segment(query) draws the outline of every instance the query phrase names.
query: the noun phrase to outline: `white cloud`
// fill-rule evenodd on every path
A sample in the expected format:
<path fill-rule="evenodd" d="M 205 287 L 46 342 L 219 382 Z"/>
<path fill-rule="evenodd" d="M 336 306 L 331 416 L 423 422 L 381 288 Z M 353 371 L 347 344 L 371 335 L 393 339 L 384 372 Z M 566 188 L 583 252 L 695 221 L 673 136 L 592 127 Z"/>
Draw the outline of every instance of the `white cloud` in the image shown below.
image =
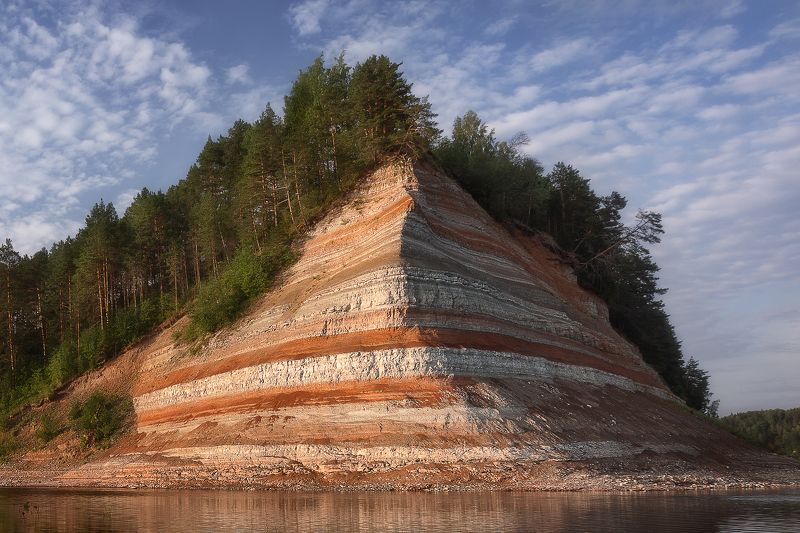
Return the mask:
<path fill-rule="evenodd" d="M 113 203 L 115 208 L 119 214 L 121 216 L 133 202 L 134 199 L 141 189 L 135 188 L 130 188 L 132 189 L 127 189 L 121 192 L 117 195 L 116 199 Z"/>
<path fill-rule="evenodd" d="M 719 13 L 722 18 L 731 18 L 735 16 L 745 12 L 747 8 L 744 4 L 743 0 L 730 0 L 721 8 Z"/>
<path fill-rule="evenodd" d="M 256 120 L 265 109 L 267 103 L 270 103 L 274 111 L 279 113 L 282 112 L 283 98 L 283 92 L 273 87 L 267 86 L 259 86 L 248 90 L 230 95 L 230 107 L 234 116 L 238 117 L 251 122 Z"/>
<path fill-rule="evenodd" d="M 26 242 L 20 248 L 21 241 L 13 243 L 16 249 L 24 253 L 34 253 L 40 249 L 47 246 L 51 243 L 64 238 L 66 234 L 75 234 L 83 223 L 73 219 L 66 219 L 56 220 L 44 213 L 39 212 L 15 220 L 10 224 L 11 235 L 25 236 Z"/>
<path fill-rule="evenodd" d="M 700 30 L 686 30 L 682 31 L 671 41 L 662 48 L 662 51 L 667 50 L 684 48 L 703 51 L 711 49 L 726 48 L 732 45 L 738 35 L 738 31 L 732 25 L 724 25 Z"/>
<path fill-rule="evenodd" d="M 653 113 L 662 113 L 689 110 L 693 109 L 705 93 L 707 89 L 701 86 L 678 83 L 670 83 L 651 93 L 652 97 L 649 100 L 647 111 Z"/>
<path fill-rule="evenodd" d="M 522 130 L 536 130 L 556 124 L 562 124 L 568 120 L 576 118 L 599 118 L 612 112 L 616 113 L 627 107 L 638 106 L 645 94 L 644 89 L 640 87 L 632 87 L 607 92 L 607 93 L 564 100 L 560 102 L 552 100 L 538 104 L 531 109 L 511 112 L 492 123 L 501 135 L 511 135 L 515 132 Z"/>
<path fill-rule="evenodd" d="M 535 72 L 541 72 L 556 67 L 564 65 L 588 54 L 592 44 L 589 39 L 581 38 L 562 43 L 552 48 L 538 52 L 531 59 L 529 63 L 530 68 Z"/>
<path fill-rule="evenodd" d="M 737 74 L 728 78 L 727 85 L 733 91 L 739 93 L 761 94 L 780 93 L 786 96 L 790 96 L 795 99 L 799 96 L 796 87 L 800 86 L 800 56 L 794 56 L 775 61 L 765 67 L 750 71 Z"/>
<path fill-rule="evenodd" d="M 559 148 L 565 153 L 569 150 L 563 150 L 564 145 L 587 137 L 595 132 L 596 124 L 592 121 L 578 121 L 560 125 L 541 132 L 531 137 L 529 142 L 525 147 L 525 151 L 534 154 L 552 153 L 554 148 Z"/>
<path fill-rule="evenodd" d="M 506 17 L 497 20 L 493 22 L 486 27 L 484 31 L 485 34 L 491 36 L 499 36 L 504 34 L 508 32 L 514 25 L 517 22 L 515 17 Z"/>
<path fill-rule="evenodd" d="M 329 4 L 328 0 L 307 0 L 293 6 L 289 9 L 289 13 L 292 23 L 300 36 L 306 36 L 320 32 L 320 22 Z"/>
<path fill-rule="evenodd" d="M 780 23 L 771 30 L 770 36 L 776 39 L 796 39 L 800 38 L 800 18 L 796 18 Z"/>
<path fill-rule="evenodd" d="M 418 13 L 407 13 L 401 18 L 397 20 L 381 11 L 365 13 L 358 17 L 358 25 L 350 32 L 339 34 L 325 41 L 323 47 L 328 57 L 332 57 L 342 51 L 346 51 L 348 58 L 355 61 L 360 61 L 373 54 L 385 54 L 397 60 L 404 60 L 412 50 L 423 52 L 429 44 L 443 38 L 446 34 L 443 28 L 433 27 L 429 23 L 438 16 L 439 11 L 433 7 L 429 10 Z M 428 54 L 433 54 L 442 48 L 438 45 L 435 49 L 427 48 Z M 335 20 L 341 21 L 345 12 L 336 14 Z"/>
<path fill-rule="evenodd" d="M 59 5 L 61 16 L 46 27 L 36 19 L 37 11 L 14 5 L 0 8 L 0 45 L 6 53 L 0 55 L 0 156 L 0 196 L 18 203 L 17 213 L 0 212 L 0 235 L 11 237 L 22 251 L 30 251 L 67 235 L 84 214 L 73 212 L 82 194 L 118 184 L 132 176 L 130 168 L 154 158 L 164 123 L 172 125 L 195 120 L 209 103 L 210 68 L 196 61 L 183 44 L 143 35 L 134 19 L 119 15 L 110 22 L 98 9 Z"/>
<path fill-rule="evenodd" d="M 227 70 L 226 75 L 227 82 L 230 84 L 249 84 L 251 81 L 249 74 L 249 69 L 248 65 L 244 64 L 240 64 L 230 68 Z"/>

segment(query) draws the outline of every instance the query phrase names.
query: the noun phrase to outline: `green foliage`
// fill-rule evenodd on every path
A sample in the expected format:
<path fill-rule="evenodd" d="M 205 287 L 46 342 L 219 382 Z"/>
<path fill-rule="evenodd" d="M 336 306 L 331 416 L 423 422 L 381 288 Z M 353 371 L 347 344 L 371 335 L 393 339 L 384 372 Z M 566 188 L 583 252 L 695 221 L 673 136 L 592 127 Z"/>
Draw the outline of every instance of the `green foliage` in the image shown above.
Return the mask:
<path fill-rule="evenodd" d="M 115 315 L 106 330 L 95 326 L 82 329 L 80 337 L 70 337 L 56 347 L 43 367 L 34 369 L 13 387 L 0 388 L 0 413 L 10 413 L 17 406 L 45 398 L 83 372 L 93 369 L 148 332 L 156 325 L 164 319 L 166 310 L 160 309 L 158 299 L 145 300 L 138 308 L 126 310 Z"/>
<path fill-rule="evenodd" d="M 11 433 L 0 429 L 0 462 L 4 461 L 18 448 L 18 444 L 16 440 Z"/>
<path fill-rule="evenodd" d="M 434 147 L 434 153 L 443 166 L 458 179 L 462 186 L 488 211 L 498 219 L 515 221 L 531 227 L 539 227 L 544 221 L 543 216 L 550 193 L 550 187 L 544 177 L 542 164 L 532 158 L 524 156 L 517 149 L 528 141 L 523 134 L 508 142 L 498 142 L 494 136 L 494 131 L 489 129 L 472 110 L 455 119 L 451 138 L 444 138 Z"/>
<path fill-rule="evenodd" d="M 88 327 L 82 330 L 79 336 L 69 338 L 57 347 L 46 368 L 46 373 L 50 389 L 48 393 L 69 381 L 76 376 L 95 368 L 138 339 L 165 318 L 168 310 L 160 307 L 158 299 L 152 298 L 143 302 L 140 306 L 117 313 L 106 327 L 101 329 L 97 326 Z"/>
<path fill-rule="evenodd" d="M 52 413 L 46 412 L 39 417 L 39 422 L 36 431 L 36 436 L 42 443 L 46 443 L 50 441 L 62 432 L 63 428 L 54 417 Z"/>
<path fill-rule="evenodd" d="M 412 85 L 405 80 L 399 69 L 402 64 L 392 62 L 387 56 L 372 56 L 354 67 L 350 92 L 350 106 L 359 135 L 360 148 L 373 162 L 379 160 L 381 156 L 402 153 L 410 155 L 421 155 L 441 133 L 435 125 L 434 117 L 426 98 L 417 98 L 412 91 Z"/>
<path fill-rule="evenodd" d="M 79 374 L 79 363 L 71 343 L 65 342 L 60 344 L 51 357 L 46 367 L 46 375 L 50 384 L 55 387 L 67 382 L 73 377 Z"/>
<path fill-rule="evenodd" d="M 747 412 L 729 415 L 720 419 L 721 425 L 733 433 L 757 446 L 764 448 L 772 452 L 781 454 L 800 459 L 800 408 L 786 410 L 776 409 Z"/>
<path fill-rule="evenodd" d="M 126 422 L 132 416 L 133 406 L 129 397 L 108 394 L 101 391 L 95 391 L 83 402 L 75 402 L 70 409 L 69 416 L 73 423 L 75 430 L 81 434 L 86 444 L 92 446 L 106 446 L 114 436 L 124 428 Z"/>
<path fill-rule="evenodd" d="M 267 276 L 261 263 L 257 257 L 247 250 L 241 250 L 226 267 L 217 278 L 210 281 L 201 288 L 190 311 L 190 315 L 194 324 L 203 332 L 212 332 L 233 321 L 249 299 L 261 293 L 267 285 Z"/>

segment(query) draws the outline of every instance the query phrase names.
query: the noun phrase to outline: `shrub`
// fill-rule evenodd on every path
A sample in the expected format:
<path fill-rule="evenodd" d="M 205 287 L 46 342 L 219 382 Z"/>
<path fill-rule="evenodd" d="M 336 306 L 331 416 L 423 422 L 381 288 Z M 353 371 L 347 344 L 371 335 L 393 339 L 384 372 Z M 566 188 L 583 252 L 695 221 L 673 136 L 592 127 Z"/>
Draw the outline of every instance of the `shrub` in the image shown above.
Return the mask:
<path fill-rule="evenodd" d="M 295 256 L 287 239 L 277 239 L 265 246 L 262 255 L 257 256 L 250 250 L 241 250 L 226 266 L 219 276 L 202 286 L 190 311 L 191 323 L 183 336 L 188 340 L 194 340 L 203 334 L 213 332 L 234 321 L 246 307 L 249 302 L 267 289 L 277 273 L 294 260 Z"/>
<path fill-rule="evenodd" d="M 58 347 L 48 362 L 46 369 L 46 373 L 50 384 L 52 388 L 56 388 L 78 374 L 77 357 L 74 346 L 71 341 L 64 341 Z"/>
<path fill-rule="evenodd" d="M 199 292 L 191 313 L 192 319 L 201 332 L 212 332 L 233 321 L 241 310 L 248 299 L 258 294 L 266 285 L 266 277 L 263 269 L 259 261 L 253 254 L 243 250 L 231 261 L 217 278 L 203 285 Z"/>
<path fill-rule="evenodd" d="M 132 404 L 130 398 L 117 395 L 112 395 L 99 391 L 94 391 L 85 402 L 76 402 L 72 405 L 69 415 L 73 422 L 76 430 L 81 433 L 86 444 L 104 446 L 108 444 L 112 437 L 122 429 L 126 420 L 132 412 Z"/>
<path fill-rule="evenodd" d="M 16 450 L 18 446 L 16 441 L 11 434 L 4 431 L 0 430 L 0 463 L 6 459 Z"/>
<path fill-rule="evenodd" d="M 58 435 L 63 429 L 53 416 L 49 413 L 43 413 L 39 420 L 39 426 L 36 431 L 36 436 L 41 442 L 46 443 L 50 441 Z"/>

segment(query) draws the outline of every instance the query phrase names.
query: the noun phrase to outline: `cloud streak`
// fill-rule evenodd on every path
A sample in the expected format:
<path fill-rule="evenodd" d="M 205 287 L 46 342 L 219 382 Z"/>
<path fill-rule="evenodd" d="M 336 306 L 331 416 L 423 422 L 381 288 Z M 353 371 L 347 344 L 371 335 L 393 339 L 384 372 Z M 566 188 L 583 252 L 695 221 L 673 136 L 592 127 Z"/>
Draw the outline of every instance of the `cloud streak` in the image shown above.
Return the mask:
<path fill-rule="evenodd" d="M 0 197 L 14 200 L 17 208 L 0 212 L 0 233 L 11 237 L 23 251 L 29 252 L 66 236 L 65 231 L 74 231 L 82 214 L 75 211 L 82 195 L 131 179 L 130 166 L 153 159 L 164 125 L 175 125 L 201 117 L 209 102 L 210 68 L 194 59 L 184 44 L 143 36 L 134 19 L 118 16 L 110 23 L 99 9 L 63 5 L 67 14 L 49 28 L 37 22 L 38 11 L 11 4 L 6 6 L 0 21 L 0 69 L 5 73 L 0 80 Z"/>

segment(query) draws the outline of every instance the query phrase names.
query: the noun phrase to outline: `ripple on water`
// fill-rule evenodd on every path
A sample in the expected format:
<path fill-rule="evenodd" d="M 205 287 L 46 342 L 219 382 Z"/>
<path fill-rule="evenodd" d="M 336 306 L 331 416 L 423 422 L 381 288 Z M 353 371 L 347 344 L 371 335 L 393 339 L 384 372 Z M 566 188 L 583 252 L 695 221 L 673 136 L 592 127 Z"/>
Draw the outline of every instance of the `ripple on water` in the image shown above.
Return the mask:
<path fill-rule="evenodd" d="M 590 493 L 332 493 L 134 490 L 0 489 L 0 531 L 120 531 L 160 531 L 200 533 L 207 531 L 425 531 L 452 533 L 462 531 L 643 531 L 654 533 L 669 531 L 778 532 L 800 532 L 800 490 L 744 492 L 642 493 L 620 494 Z"/>

